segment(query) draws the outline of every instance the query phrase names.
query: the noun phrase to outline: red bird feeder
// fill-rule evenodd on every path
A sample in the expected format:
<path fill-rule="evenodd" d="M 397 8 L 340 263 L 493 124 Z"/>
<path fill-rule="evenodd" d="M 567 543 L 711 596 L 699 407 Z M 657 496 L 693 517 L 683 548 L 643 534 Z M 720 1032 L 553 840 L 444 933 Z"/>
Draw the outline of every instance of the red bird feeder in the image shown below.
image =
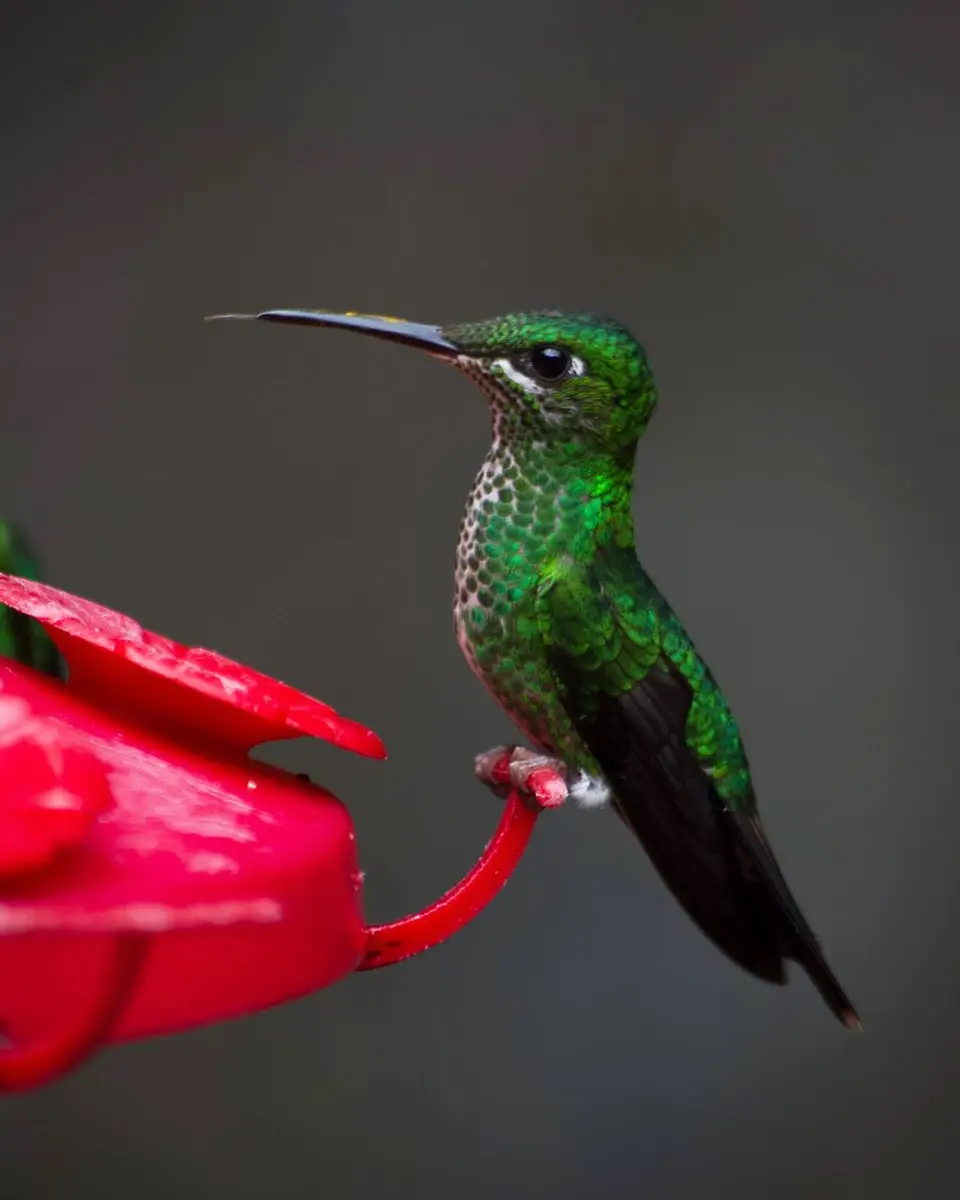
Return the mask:
<path fill-rule="evenodd" d="M 354 970 L 387 965 L 436 945 L 472 919 L 499 891 L 525 850 L 539 809 L 511 794 L 496 833 L 473 872 L 429 909 L 390 925 L 366 927 L 353 824 L 346 809 L 332 794 L 302 778 L 253 760 L 248 752 L 259 743 L 308 735 L 370 757 L 386 757 L 380 738 L 317 700 L 210 651 L 182 646 L 147 631 L 126 616 L 38 583 L 0 574 L 0 602 L 43 623 L 70 667 L 67 684 L 0 657 L 0 1090 L 38 1085 L 69 1069 L 103 1044 L 179 1030 L 277 1005 L 325 986 Z"/>

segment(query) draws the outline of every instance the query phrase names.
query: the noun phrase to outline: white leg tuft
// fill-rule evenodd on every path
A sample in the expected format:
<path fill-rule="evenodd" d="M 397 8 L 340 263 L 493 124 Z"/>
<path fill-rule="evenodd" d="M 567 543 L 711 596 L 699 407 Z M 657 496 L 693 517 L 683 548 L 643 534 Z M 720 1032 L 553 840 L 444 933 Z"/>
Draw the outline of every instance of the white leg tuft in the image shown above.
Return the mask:
<path fill-rule="evenodd" d="M 590 775 L 581 770 L 569 788 L 569 794 L 581 808 L 598 808 L 607 805 L 611 798 L 611 790 L 608 784 L 602 779 Z"/>

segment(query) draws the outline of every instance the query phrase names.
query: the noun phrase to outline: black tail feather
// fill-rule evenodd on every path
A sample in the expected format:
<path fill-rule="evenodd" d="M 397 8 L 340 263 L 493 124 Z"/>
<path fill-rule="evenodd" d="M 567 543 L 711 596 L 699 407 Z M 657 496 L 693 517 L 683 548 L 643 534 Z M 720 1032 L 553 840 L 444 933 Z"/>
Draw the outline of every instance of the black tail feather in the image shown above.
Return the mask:
<path fill-rule="evenodd" d="M 770 848 L 758 817 L 752 812 L 735 812 L 720 799 L 712 782 L 686 746 L 683 735 L 690 698 L 686 684 L 674 674 L 653 671 L 631 691 L 616 697 L 603 697 L 595 714 L 578 722 L 578 729 L 612 786 L 619 815 L 638 837 L 665 883 L 698 926 L 727 956 L 757 977 L 777 985 L 786 982 L 785 958 L 797 961 L 805 969 L 831 1011 L 849 1028 L 860 1029 L 859 1016 L 826 962 L 815 937 L 792 896 Z"/>

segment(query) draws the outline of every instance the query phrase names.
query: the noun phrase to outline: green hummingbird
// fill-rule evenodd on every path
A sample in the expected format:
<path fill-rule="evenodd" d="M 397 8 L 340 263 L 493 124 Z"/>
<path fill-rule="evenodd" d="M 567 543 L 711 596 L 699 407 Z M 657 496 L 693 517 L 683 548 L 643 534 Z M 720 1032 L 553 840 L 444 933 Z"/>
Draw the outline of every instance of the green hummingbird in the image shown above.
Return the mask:
<path fill-rule="evenodd" d="M 65 665 L 53 641 L 38 622 L 0 603 L 0 656 L 9 657 L 54 677 L 61 678 L 65 677 Z M 0 572 L 35 580 L 40 577 L 37 563 L 21 532 L 9 522 L 0 521 Z"/>
<path fill-rule="evenodd" d="M 461 525 L 455 572 L 454 618 L 457 638 L 468 663 L 535 748 L 500 747 L 477 758 L 477 775 L 492 785 L 498 780 L 494 767 L 508 755 L 510 783 L 528 791 L 532 773 L 547 766 L 561 775 L 567 794 L 584 805 L 608 803 L 641 842 L 660 875 L 701 930 L 736 963 L 765 981 L 784 984 L 786 958 L 802 964 L 833 1013 L 848 1027 L 860 1028 L 858 1015 L 827 963 L 776 862 L 762 827 L 746 753 L 729 704 L 675 614 L 637 558 L 631 504 L 636 446 L 658 404 L 655 383 L 644 349 L 619 322 L 597 315 L 534 311 L 439 327 L 374 315 L 306 310 L 275 310 L 223 317 L 342 328 L 417 347 L 457 367 L 485 392 L 492 418 L 492 444 L 473 485 Z"/>

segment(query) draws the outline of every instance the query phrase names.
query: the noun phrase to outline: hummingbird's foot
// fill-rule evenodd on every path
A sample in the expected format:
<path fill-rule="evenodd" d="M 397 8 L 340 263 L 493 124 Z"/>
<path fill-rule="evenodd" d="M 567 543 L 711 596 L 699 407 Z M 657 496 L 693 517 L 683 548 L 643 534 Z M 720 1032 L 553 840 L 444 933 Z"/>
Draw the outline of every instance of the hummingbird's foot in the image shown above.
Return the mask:
<path fill-rule="evenodd" d="M 499 746 L 476 757 L 474 771 L 476 778 L 488 786 L 497 794 L 501 796 L 513 788 L 541 808 L 556 808 L 563 804 L 570 794 L 567 778 L 569 772 L 565 763 L 558 759 L 546 756 L 525 747 L 515 746 Z"/>

